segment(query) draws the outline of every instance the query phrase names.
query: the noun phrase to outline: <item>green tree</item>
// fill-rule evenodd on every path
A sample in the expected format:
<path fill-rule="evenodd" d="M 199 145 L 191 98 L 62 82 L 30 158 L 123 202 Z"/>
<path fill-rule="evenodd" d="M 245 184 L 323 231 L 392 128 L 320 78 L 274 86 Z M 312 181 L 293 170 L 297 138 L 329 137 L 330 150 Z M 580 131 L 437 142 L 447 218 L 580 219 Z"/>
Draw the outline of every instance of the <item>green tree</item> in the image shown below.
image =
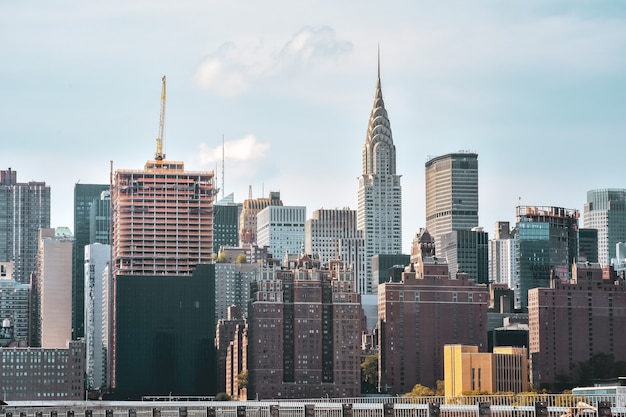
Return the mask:
<path fill-rule="evenodd" d="M 237 375 L 237 380 L 239 388 L 246 388 L 248 384 L 248 369 L 244 370 Z"/>
<path fill-rule="evenodd" d="M 367 356 L 361 364 L 361 393 L 373 393 L 377 392 L 378 380 L 378 354 Z"/>
<path fill-rule="evenodd" d="M 216 263 L 223 263 L 227 262 L 227 260 L 228 256 L 226 252 L 222 251 L 217 256 L 215 260 Z"/>
<path fill-rule="evenodd" d="M 215 401 L 229 401 L 231 400 L 231 396 L 224 392 L 221 392 L 215 395 Z"/>
<path fill-rule="evenodd" d="M 406 397 L 420 397 L 435 396 L 435 391 L 431 388 L 420 384 L 416 384 L 413 388 L 411 392 L 405 394 Z"/>
<path fill-rule="evenodd" d="M 243 253 L 242 253 L 238 255 L 235 262 L 240 264 L 247 263 L 247 256 Z"/>
<path fill-rule="evenodd" d="M 445 396 L 445 381 L 443 380 L 439 380 L 436 382 L 436 386 L 435 395 L 438 396 Z"/>

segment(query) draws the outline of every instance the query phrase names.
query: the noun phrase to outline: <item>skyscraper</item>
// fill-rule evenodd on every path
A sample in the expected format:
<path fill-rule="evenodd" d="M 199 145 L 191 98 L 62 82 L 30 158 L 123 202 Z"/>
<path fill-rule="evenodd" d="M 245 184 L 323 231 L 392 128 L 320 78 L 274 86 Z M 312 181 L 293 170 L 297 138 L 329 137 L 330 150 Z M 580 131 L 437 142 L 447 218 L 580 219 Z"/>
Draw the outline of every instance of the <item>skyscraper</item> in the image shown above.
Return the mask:
<path fill-rule="evenodd" d="M 282 206 L 269 205 L 257 213 L 257 242 L 260 247 L 268 246 L 270 252 L 274 258 L 281 259 L 287 254 L 301 254 L 304 249 L 305 234 L 306 208 L 303 206 Z"/>
<path fill-rule="evenodd" d="M 514 250 L 515 256 L 513 280 L 515 295 L 515 307 L 523 309 L 528 308 L 528 291 L 533 288 L 549 287 L 550 282 L 550 275 L 552 271 L 558 279 L 565 281 L 569 280 L 572 265 L 578 255 L 578 224 L 579 214 L 578 210 L 549 206 L 517 206 L 517 225 L 514 231 Z"/>
<path fill-rule="evenodd" d="M 478 211 L 479 207 L 478 190 L 478 154 L 470 152 L 458 152 L 435 157 L 427 161 L 425 165 L 426 222 L 426 228 L 434 239 L 437 253 L 442 254 L 441 236 L 454 230 L 470 230 L 478 225 Z"/>
<path fill-rule="evenodd" d="M 598 229 L 598 255 L 599 261 L 602 266 L 608 266 L 616 255 L 615 249 L 618 242 L 626 242 L 626 189 L 596 189 L 587 192 L 587 201 L 584 206 L 584 228 Z"/>
<path fill-rule="evenodd" d="M 242 207 L 241 203 L 234 203 L 234 194 L 232 193 L 227 196 L 213 205 L 213 253 L 218 254 L 222 246 L 237 246 L 239 241 L 239 218 Z"/>
<path fill-rule="evenodd" d="M 358 229 L 363 231 L 363 236 L 365 240 L 365 277 L 368 282 L 366 293 L 376 293 L 378 283 L 373 280 L 371 272 L 371 257 L 377 254 L 401 254 L 402 236 L 402 198 L 400 180 L 400 175 L 396 175 L 396 149 L 393 141 L 389 118 L 384 104 L 381 86 L 379 59 L 377 82 L 374 103 L 370 115 L 362 157 L 363 172 L 359 179 L 357 221 Z"/>
<path fill-rule="evenodd" d="M 14 261 L 14 277 L 16 281 L 23 283 L 30 283 L 30 274 L 36 271 L 37 265 L 38 235 L 40 228 L 50 228 L 50 187 L 43 182 L 17 183 L 17 172 L 10 169 L 0 171 L 0 261 L 6 262 Z"/>
<path fill-rule="evenodd" d="M 84 261 L 85 246 L 96 242 L 90 240 L 90 228 L 91 208 L 100 198 L 102 192 L 109 190 L 109 184 L 84 184 L 76 183 L 74 189 L 74 232 L 75 244 L 73 250 L 72 285 L 72 338 L 75 340 L 84 336 Z M 109 243 L 107 242 L 97 242 L 100 243 Z"/>
<path fill-rule="evenodd" d="M 244 200 L 239 220 L 240 245 L 251 244 L 255 244 L 257 241 L 257 214 L 262 210 L 268 206 L 282 206 L 283 204 L 280 196 L 280 192 L 270 192 L 269 197 L 267 198 L 259 198 L 253 199 L 251 198 Z"/>

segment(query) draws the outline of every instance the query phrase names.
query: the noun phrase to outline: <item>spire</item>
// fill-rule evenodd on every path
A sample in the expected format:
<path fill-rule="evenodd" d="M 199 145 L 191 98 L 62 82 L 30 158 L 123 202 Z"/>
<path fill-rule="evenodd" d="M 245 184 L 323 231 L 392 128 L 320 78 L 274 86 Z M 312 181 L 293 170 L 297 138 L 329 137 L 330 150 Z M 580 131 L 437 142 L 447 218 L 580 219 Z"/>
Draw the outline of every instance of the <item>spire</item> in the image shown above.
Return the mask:
<path fill-rule="evenodd" d="M 370 115 L 366 137 L 366 142 L 363 151 L 363 174 L 390 174 L 395 175 L 396 169 L 395 147 L 393 143 L 391 128 L 387 112 L 385 108 L 381 86 L 380 67 L 380 46 L 378 46 L 377 67 L 377 80 L 374 104 L 372 109 Z"/>

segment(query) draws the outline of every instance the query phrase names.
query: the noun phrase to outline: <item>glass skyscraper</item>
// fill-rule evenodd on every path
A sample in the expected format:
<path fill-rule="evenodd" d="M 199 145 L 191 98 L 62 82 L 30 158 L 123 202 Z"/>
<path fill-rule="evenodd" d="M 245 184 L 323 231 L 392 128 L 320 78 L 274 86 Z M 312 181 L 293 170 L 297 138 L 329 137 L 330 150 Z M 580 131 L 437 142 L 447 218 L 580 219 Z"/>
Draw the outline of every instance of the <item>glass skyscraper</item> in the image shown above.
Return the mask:
<path fill-rule="evenodd" d="M 596 189 L 587 192 L 587 201 L 584 206 L 584 228 L 598 229 L 598 260 L 602 266 L 607 266 L 611 264 L 611 260 L 616 257 L 616 244 L 619 242 L 626 242 L 626 189 Z"/>

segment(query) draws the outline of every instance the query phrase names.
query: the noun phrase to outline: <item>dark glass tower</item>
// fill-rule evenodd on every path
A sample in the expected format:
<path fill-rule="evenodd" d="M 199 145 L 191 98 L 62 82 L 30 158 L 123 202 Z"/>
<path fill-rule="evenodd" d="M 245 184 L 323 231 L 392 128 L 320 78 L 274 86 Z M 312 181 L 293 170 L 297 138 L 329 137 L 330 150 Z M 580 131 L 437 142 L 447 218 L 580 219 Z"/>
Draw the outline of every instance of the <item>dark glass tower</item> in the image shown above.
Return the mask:
<path fill-rule="evenodd" d="M 99 240 L 93 240 L 90 236 L 90 226 L 91 208 L 96 202 L 100 200 L 102 192 L 109 190 L 109 184 L 75 184 L 74 195 L 74 233 L 75 241 L 73 251 L 72 286 L 72 339 L 75 340 L 84 336 L 84 247 L 89 244 L 96 243 L 108 244 L 108 222 L 100 227 L 106 227 L 106 239 L 101 235 Z"/>
<path fill-rule="evenodd" d="M 219 253 L 220 246 L 237 246 L 239 242 L 239 217 L 242 205 L 233 202 L 232 193 L 227 198 L 214 204 L 213 209 L 213 253 Z"/>

